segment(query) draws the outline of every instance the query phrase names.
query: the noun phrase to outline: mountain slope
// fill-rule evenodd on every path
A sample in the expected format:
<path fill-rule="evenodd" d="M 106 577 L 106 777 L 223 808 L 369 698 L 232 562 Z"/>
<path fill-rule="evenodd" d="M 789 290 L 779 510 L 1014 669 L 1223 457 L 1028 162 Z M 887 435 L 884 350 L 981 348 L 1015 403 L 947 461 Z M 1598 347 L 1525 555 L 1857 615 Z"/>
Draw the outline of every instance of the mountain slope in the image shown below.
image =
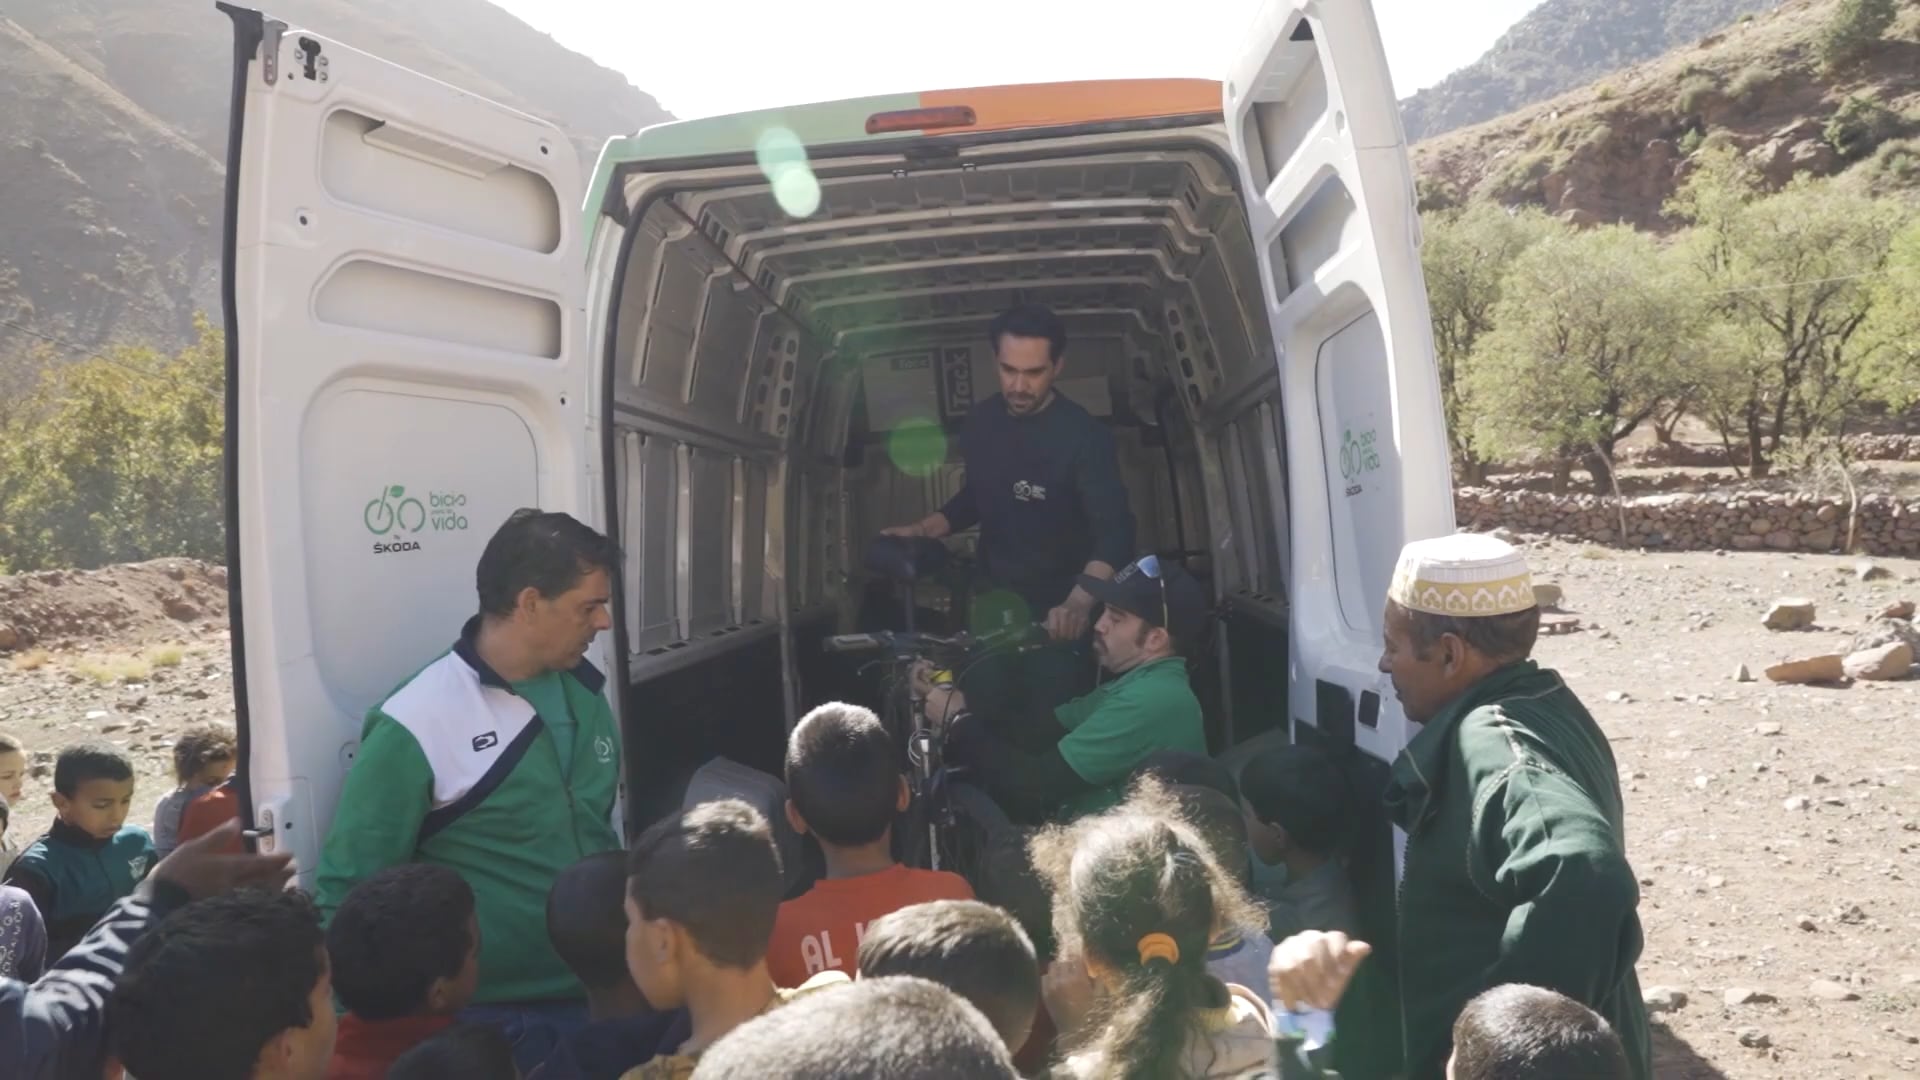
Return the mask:
<path fill-rule="evenodd" d="M 0 178 L 0 317 L 89 349 L 114 339 L 177 345 L 191 338 L 193 312 L 217 310 L 219 226 L 232 50 L 230 24 L 205 0 L 11 0 L 0 27 Z M 484 0 L 283 0 L 266 8 L 271 15 L 556 123 L 567 131 L 588 167 L 604 139 L 671 118 L 651 96 Z M 0 365 L 39 339 L 0 325 Z"/>
<path fill-rule="evenodd" d="M 1744 154 L 1772 187 L 1799 175 L 1837 175 L 1878 193 L 1920 196 L 1920 105 L 1920 9 L 1909 5 L 1886 38 L 1870 48 L 1860 62 L 1836 73 L 1825 72 L 1816 60 L 1816 42 L 1841 0 L 1786 0 L 1770 13 L 1585 87 L 1480 125 L 1434 137 L 1412 148 L 1413 161 L 1426 206 L 1486 196 L 1506 204 L 1533 204 L 1580 224 L 1622 222 L 1657 231 L 1672 227 L 1662 211 L 1700 149 L 1722 144 Z M 1827 140 L 1827 126 L 1844 102 L 1857 97 L 1887 110 L 1879 144 L 1849 161 Z"/>
<path fill-rule="evenodd" d="M 1411 142 L 1497 117 L 1585 84 L 1609 72 L 1652 58 L 1731 24 L 1741 16 L 1773 8 L 1775 0 L 1546 0 L 1513 26 L 1484 56 L 1431 88 L 1420 91 L 1402 103 L 1402 117 Z"/>

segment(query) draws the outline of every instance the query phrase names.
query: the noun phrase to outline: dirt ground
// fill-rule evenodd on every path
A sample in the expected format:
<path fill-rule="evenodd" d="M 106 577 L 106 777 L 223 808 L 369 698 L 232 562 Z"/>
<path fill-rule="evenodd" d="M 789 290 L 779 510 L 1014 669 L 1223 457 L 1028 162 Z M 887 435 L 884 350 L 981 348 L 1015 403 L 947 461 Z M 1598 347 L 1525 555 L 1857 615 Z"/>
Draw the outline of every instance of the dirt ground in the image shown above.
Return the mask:
<path fill-rule="evenodd" d="M 1920 561 L 1879 560 L 1890 576 L 1862 583 L 1850 558 L 1770 553 L 1636 553 L 1545 541 L 1530 547 L 1538 578 L 1561 586 L 1581 632 L 1543 637 L 1539 658 L 1562 671 L 1612 736 L 1627 792 L 1630 853 L 1640 878 L 1647 945 L 1639 967 L 1643 986 L 1672 1007 L 1658 1014 L 1658 1076 L 1677 1078 L 1858 1078 L 1920 1075 L 1920 717 L 1920 681 L 1801 688 L 1735 680 L 1742 663 L 1756 674 L 1778 659 L 1838 650 L 1873 615 L 1900 598 L 1920 599 Z M 44 767 L 13 814 L 16 837 L 34 836 L 48 823 L 51 752 L 86 735 L 107 737 L 133 750 L 140 772 L 135 822 L 149 823 L 153 802 L 171 786 L 169 750 L 173 733 L 189 722 L 231 718 L 231 670 L 210 568 L 162 563 L 76 575 L 24 589 L 20 579 L 0 579 L 0 623 L 24 624 L 23 602 L 41 606 L 35 627 L 59 625 L 55 640 L 0 660 L 0 728 L 25 740 Z M 1801 596 L 1819 605 L 1816 630 L 1773 634 L 1760 625 L 1770 600 Z M 58 610 L 102 613 L 116 605 L 133 605 L 109 634 L 94 636 Z M 203 582 L 193 619 L 169 617 L 163 596 L 190 581 Z"/>

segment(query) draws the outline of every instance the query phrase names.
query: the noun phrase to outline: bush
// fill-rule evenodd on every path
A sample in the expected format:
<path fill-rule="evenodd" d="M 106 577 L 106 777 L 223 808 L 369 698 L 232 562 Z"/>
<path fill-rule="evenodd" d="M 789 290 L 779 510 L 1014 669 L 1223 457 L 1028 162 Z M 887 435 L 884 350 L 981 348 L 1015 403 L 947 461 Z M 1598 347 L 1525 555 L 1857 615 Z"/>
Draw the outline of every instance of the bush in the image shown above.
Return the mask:
<path fill-rule="evenodd" d="M 1830 69 L 1846 65 L 1860 58 L 1871 45 L 1881 39 L 1892 24 L 1897 14 L 1896 0 L 1841 0 L 1835 15 L 1823 31 L 1819 43 L 1819 53 L 1822 63 Z"/>
<path fill-rule="evenodd" d="M 1720 93 L 1720 85 L 1718 79 L 1709 73 L 1701 72 L 1688 75 L 1682 82 L 1678 93 L 1677 104 L 1679 113 L 1684 116 L 1695 116 Z"/>
<path fill-rule="evenodd" d="M 1613 100 L 1617 96 L 1617 92 L 1611 83 L 1603 83 L 1598 86 L 1595 91 L 1595 98 L 1600 101 L 1604 102 Z"/>
<path fill-rule="evenodd" d="M 1489 178 L 1485 189 L 1487 194 L 1499 201 L 1507 203 L 1521 202 L 1540 198 L 1540 183 L 1552 170 L 1552 158 L 1544 152 L 1535 151 L 1516 155 Z"/>
<path fill-rule="evenodd" d="M 1692 157 L 1701 147 L 1705 140 L 1705 136 L 1699 127 L 1689 129 L 1679 142 L 1678 149 L 1683 157 Z"/>
<path fill-rule="evenodd" d="M 1845 159 L 1856 160 L 1865 156 L 1898 131 L 1901 122 L 1899 116 L 1870 98 L 1860 95 L 1852 95 L 1845 100 L 1830 119 L 1823 132 L 1827 142 Z"/>
<path fill-rule="evenodd" d="M 1882 144 L 1866 167 L 1870 186 L 1875 192 L 1920 187 L 1920 140 L 1911 139 Z"/>
<path fill-rule="evenodd" d="M 1738 104 L 1744 107 L 1754 106 L 1773 83 L 1774 77 L 1772 73 L 1757 66 L 1745 68 L 1736 78 L 1729 90 L 1730 97 Z"/>
<path fill-rule="evenodd" d="M 55 567 L 87 567 L 173 555 L 216 560 L 223 557 L 224 349 L 220 332 L 202 320 L 197 343 L 170 357 L 151 348 L 115 347 L 99 357 L 73 362 L 47 360 L 34 390 L 9 405 L 0 428 L 0 559 L 16 572 Z"/>

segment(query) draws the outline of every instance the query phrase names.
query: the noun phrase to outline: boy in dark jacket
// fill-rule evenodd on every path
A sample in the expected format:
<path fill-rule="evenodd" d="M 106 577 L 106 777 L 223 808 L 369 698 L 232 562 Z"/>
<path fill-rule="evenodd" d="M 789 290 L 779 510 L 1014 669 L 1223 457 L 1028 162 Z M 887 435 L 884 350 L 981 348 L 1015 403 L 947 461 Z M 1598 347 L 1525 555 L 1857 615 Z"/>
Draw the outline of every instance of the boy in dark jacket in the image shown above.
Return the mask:
<path fill-rule="evenodd" d="M 97 742 L 68 747 L 58 755 L 54 773 L 56 819 L 47 833 L 25 849 L 9 868 L 4 883 L 20 888 L 34 900 L 47 927 L 49 960 L 63 956 L 116 902 L 132 893 L 156 862 L 153 841 L 144 828 L 125 825 L 134 794 L 135 780 L 131 760 L 114 745 Z"/>

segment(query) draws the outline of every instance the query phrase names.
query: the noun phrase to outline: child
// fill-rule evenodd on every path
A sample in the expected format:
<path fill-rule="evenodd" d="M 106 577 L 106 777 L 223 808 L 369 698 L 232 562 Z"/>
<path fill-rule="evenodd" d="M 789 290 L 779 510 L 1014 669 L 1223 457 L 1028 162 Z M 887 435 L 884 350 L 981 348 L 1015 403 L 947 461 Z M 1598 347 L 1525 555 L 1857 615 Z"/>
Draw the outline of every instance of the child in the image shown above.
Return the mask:
<path fill-rule="evenodd" d="M 1254 892 L 1269 905 L 1270 937 L 1279 941 L 1306 930 L 1337 931 L 1353 936 L 1357 933 L 1355 903 L 1344 863 L 1338 856 L 1343 840 L 1343 824 L 1350 815 L 1348 788 L 1338 762 L 1324 752 L 1306 746 L 1292 745 L 1257 754 L 1245 764 L 1240 780 L 1253 855 L 1252 884 Z"/>
<path fill-rule="evenodd" d="M 944 985 L 973 1004 L 988 1018 L 1010 1052 L 1023 1048 L 1032 1031 L 1040 996 L 1039 972 L 1032 944 L 1016 922 L 1004 911 L 976 901 L 939 901 L 909 906 L 871 922 L 858 951 L 858 978 L 912 975 Z"/>
<path fill-rule="evenodd" d="M 780 866 L 766 820 L 738 799 L 705 803 L 656 823 L 640 836 L 631 851 L 627 889 L 625 955 L 633 980 L 646 999 L 659 1009 L 689 1009 L 691 1033 L 676 1048 L 624 1073 L 623 1080 L 686 1080 L 700 1055 L 733 1028 L 827 981 L 825 977 L 797 990 L 780 990 L 769 975 L 765 956 L 783 891 Z M 833 972 L 832 979 L 845 983 L 847 976 Z"/>
<path fill-rule="evenodd" d="M 324 1076 L 336 1030 L 327 957 L 317 911 L 304 892 L 256 887 L 189 903 L 152 927 L 132 948 L 108 1005 L 113 1053 L 129 1074 L 147 1080 L 312 1080 Z"/>
<path fill-rule="evenodd" d="M 871 920 L 913 904 L 940 899 L 973 899 L 973 892 L 964 879 L 952 873 L 911 869 L 893 862 L 890 831 L 895 816 L 908 807 L 910 796 L 889 736 L 873 712 L 858 706 L 830 702 L 815 709 L 801 720 L 790 737 L 785 770 L 789 796 L 785 812 L 796 831 L 814 834 L 825 856 L 826 873 L 808 892 L 780 906 L 767 957 L 769 970 L 778 986 L 796 986 L 824 970 L 852 973 L 863 929 Z"/>
<path fill-rule="evenodd" d="M 859 980 L 850 987 L 816 995 L 747 1023 L 719 1042 L 693 1073 L 695 1080 L 951 1080 L 1015 1080 L 1016 1075 L 993 1028 L 970 1003 L 946 988 L 921 978 L 897 976 Z"/>
<path fill-rule="evenodd" d="M 0 800 L 9 805 L 21 803 L 29 766 L 23 745 L 12 736 L 0 732 Z M 0 877 L 4 877 L 12 862 L 20 853 L 20 845 L 7 834 L 5 822 L 0 822 Z"/>
<path fill-rule="evenodd" d="M 657 1013 L 636 986 L 625 959 L 627 868 L 626 852 L 612 851 L 591 855 L 562 871 L 549 893 L 546 911 L 547 933 L 557 953 L 586 988 L 591 1021 L 583 1028 L 565 1035 L 553 1054 L 528 1074 L 530 1080 L 615 1080 L 629 1068 L 653 1058 L 661 1046 L 678 1047 L 691 1033 L 685 1009 Z"/>
<path fill-rule="evenodd" d="M 1247 825 L 1241 807 L 1214 787 L 1174 787 L 1171 792 L 1179 802 L 1183 817 L 1207 843 L 1216 861 L 1239 888 L 1246 888 L 1249 862 Z M 1257 988 L 1266 983 L 1268 960 L 1274 947 L 1263 926 L 1225 926 L 1216 927 L 1208 948 L 1207 965 L 1209 972 L 1226 984 Z"/>
<path fill-rule="evenodd" d="M 163 858 L 179 844 L 182 813 L 191 801 L 224 782 L 233 774 L 236 761 L 236 745 L 233 730 L 217 724 L 198 724 L 184 730 L 172 748 L 177 787 L 161 798 L 155 808 L 153 837 L 157 856 Z"/>
<path fill-rule="evenodd" d="M 348 1014 L 341 1018 L 328 1080 L 378 1080 L 401 1054 L 453 1025 L 454 1014 L 471 1001 L 478 979 L 479 936 L 473 891 L 456 871 L 435 864 L 413 863 L 388 868 L 363 881 L 347 894 L 328 927 L 326 940 L 334 990 Z"/>
<path fill-rule="evenodd" d="M 1464 1008 L 1453 1028 L 1454 1049 L 1447 1068 L 1447 1080 L 1628 1080 L 1631 1074 L 1620 1038 L 1599 1014 L 1562 994 L 1536 987 L 1515 984 L 1496 987 L 1477 996 Z"/>
<path fill-rule="evenodd" d="M 1115 810 L 1041 832 L 1033 841 L 1035 862 L 1053 881 L 1061 948 L 1073 961 L 1055 964 L 1045 983 L 1048 1008 L 1076 1050 L 1053 1074 L 1062 1078 L 1116 1077 L 1173 1080 L 1239 1076 L 1266 1069 L 1272 1046 L 1272 1019 L 1259 995 L 1243 987 L 1227 987 L 1206 970 L 1207 945 L 1216 925 L 1245 925 L 1258 919 L 1257 909 L 1231 882 L 1155 780 L 1141 780 L 1129 801 Z"/>
<path fill-rule="evenodd" d="M 382 1075 L 388 1080 L 521 1080 L 511 1045 L 498 1029 L 482 1025 L 464 1024 L 440 1033 L 404 1053 Z"/>
<path fill-rule="evenodd" d="M 1011 831 L 989 843 L 979 874 L 979 900 L 1007 912 L 1020 926 L 1033 945 L 1038 969 L 1044 975 L 1056 956 L 1052 922 L 1052 895 L 1047 882 L 1034 870 L 1024 837 Z M 1014 1066 L 1023 1077 L 1043 1071 L 1053 1052 L 1053 1043 L 1058 1033 L 1043 999 L 1035 1013 L 1033 1030 L 1022 1047 L 1009 1047 L 1014 1053 Z"/>
<path fill-rule="evenodd" d="M 130 894 L 156 861 L 151 836 L 142 828 L 126 825 L 136 783 L 131 762 L 121 750 L 109 743 L 90 743 L 62 749 L 55 764 L 53 801 L 57 816 L 48 833 L 26 848 L 6 873 L 5 883 L 23 889 L 34 901 L 46 923 L 49 940 L 47 959 L 50 965 L 66 953 L 116 901 Z"/>

